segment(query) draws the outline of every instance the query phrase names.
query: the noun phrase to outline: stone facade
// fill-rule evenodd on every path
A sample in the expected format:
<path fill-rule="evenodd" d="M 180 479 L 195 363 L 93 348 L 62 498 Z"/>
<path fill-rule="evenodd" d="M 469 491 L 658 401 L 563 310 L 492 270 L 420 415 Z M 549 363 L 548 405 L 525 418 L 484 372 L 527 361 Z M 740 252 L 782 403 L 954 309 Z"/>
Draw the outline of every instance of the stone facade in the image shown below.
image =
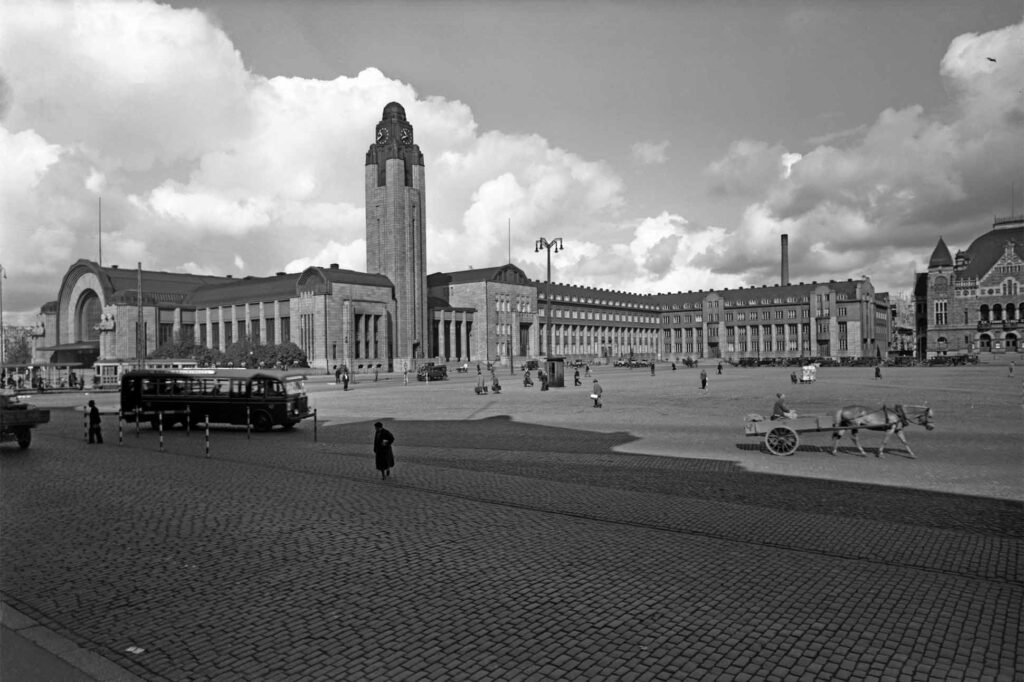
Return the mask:
<path fill-rule="evenodd" d="M 995 354 L 999 355 L 1020 353 L 1024 303 L 1024 215 L 995 219 L 992 229 L 979 235 L 965 251 L 958 251 L 954 259 L 941 237 L 932 254 L 927 272 L 916 274 L 915 297 L 918 357 Z"/>
<path fill-rule="evenodd" d="M 413 139 L 413 127 L 408 123 L 403 106 L 393 102 L 385 107 L 382 119 L 376 128 L 375 140 L 366 155 L 365 185 L 367 272 L 384 274 L 394 285 L 396 309 L 393 325 L 395 359 L 405 365 L 411 366 L 427 354 L 426 238 L 425 221 L 425 178 L 423 156 Z"/>

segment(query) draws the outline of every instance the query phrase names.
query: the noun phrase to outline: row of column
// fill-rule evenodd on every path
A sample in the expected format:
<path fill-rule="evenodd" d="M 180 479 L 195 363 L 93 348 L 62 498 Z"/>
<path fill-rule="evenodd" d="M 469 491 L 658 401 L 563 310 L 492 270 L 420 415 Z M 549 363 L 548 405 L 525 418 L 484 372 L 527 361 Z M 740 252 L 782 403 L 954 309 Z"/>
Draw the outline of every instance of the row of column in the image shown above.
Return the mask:
<path fill-rule="evenodd" d="M 437 342 L 438 346 L 435 350 L 435 355 L 457 361 L 470 361 L 469 324 L 468 325 L 469 315 L 466 311 L 447 311 L 441 310 L 436 312 L 438 317 L 438 337 Z"/>
<path fill-rule="evenodd" d="M 658 329 L 555 324 L 552 328 L 552 354 L 557 355 L 585 354 L 598 356 L 603 355 L 601 348 L 607 348 L 610 356 L 615 357 L 631 353 L 652 354 L 661 355 L 661 339 Z M 541 331 L 542 344 L 547 342 L 547 333 L 545 325 L 541 324 Z M 571 343 L 572 334 L 577 337 L 577 343 Z M 561 341 L 567 334 L 570 342 Z M 589 334 L 590 342 L 582 341 Z M 542 354 L 546 351 L 542 348 Z"/>

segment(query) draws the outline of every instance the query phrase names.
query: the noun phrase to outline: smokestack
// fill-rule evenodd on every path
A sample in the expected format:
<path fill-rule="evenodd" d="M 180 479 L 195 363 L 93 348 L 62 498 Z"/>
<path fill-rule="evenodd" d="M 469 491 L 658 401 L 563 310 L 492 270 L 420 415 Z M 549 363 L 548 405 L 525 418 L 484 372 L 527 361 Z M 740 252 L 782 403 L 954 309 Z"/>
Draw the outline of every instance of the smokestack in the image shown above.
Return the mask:
<path fill-rule="evenodd" d="M 788 246 L 788 234 L 781 234 L 781 283 L 784 287 L 789 285 L 789 269 Z"/>

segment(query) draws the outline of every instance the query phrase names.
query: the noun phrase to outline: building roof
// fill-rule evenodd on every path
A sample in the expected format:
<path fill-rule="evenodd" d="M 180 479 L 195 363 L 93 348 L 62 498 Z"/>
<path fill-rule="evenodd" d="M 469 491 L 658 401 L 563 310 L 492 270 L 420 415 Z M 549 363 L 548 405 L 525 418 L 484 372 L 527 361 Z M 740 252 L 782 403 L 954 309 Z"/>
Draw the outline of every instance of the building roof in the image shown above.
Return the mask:
<path fill-rule="evenodd" d="M 942 237 L 940 237 L 938 243 L 932 253 L 928 265 L 929 268 L 945 267 L 952 267 L 954 263 L 950 252 Z"/>
<path fill-rule="evenodd" d="M 491 281 L 525 285 L 529 286 L 533 284 L 521 269 L 511 264 L 505 264 L 500 266 L 443 273 L 439 272 L 428 276 L 428 287 L 436 287 L 449 285 Z"/>
<path fill-rule="evenodd" d="M 1016 225 L 1011 224 L 1006 227 L 997 227 L 977 237 L 968 248 L 966 252 L 968 262 L 960 276 L 966 278 L 983 278 L 1005 253 L 1007 242 L 1014 241 L 1013 250 L 1017 257 L 1024 260 L 1024 223 L 1018 221 Z"/>
<path fill-rule="evenodd" d="M 298 273 L 293 273 L 264 277 L 248 277 L 202 286 L 193 291 L 184 304 L 197 308 L 203 308 L 222 305 L 234 305 L 258 301 L 267 301 L 289 299 L 295 296 Z"/>

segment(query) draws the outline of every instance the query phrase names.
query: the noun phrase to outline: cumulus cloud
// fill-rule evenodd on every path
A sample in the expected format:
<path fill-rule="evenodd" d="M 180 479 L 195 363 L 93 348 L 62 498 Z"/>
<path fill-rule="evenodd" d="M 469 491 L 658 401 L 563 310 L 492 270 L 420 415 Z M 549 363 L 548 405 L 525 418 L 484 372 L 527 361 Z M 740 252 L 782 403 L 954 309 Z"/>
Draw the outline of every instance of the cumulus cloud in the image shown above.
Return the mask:
<path fill-rule="evenodd" d="M 428 173 L 428 267 L 433 271 L 487 266 L 506 261 L 510 220 L 516 235 L 583 232 L 611 221 L 623 205 L 621 180 L 607 165 L 555 147 L 539 136 L 479 130 L 469 106 L 456 100 L 419 96 L 415 89 L 372 68 L 327 80 L 296 77 L 266 78 L 248 71 L 230 39 L 203 12 L 144 2 L 43 3 L 5 5 L 0 11 L 0 57 L 5 115 L 0 133 L 0 152 L 17 162 L 0 167 L 4 223 L 40 226 L 47 239 L 15 240 L 4 231 L 3 253 L 11 271 L 32 260 L 38 279 L 17 278 L 24 293 L 13 297 L 13 306 L 36 307 L 55 293 L 56 283 L 73 260 L 97 254 L 96 196 L 103 199 L 104 263 L 141 261 L 146 268 L 223 274 L 243 267 L 256 276 L 334 262 L 351 269 L 365 269 L 364 156 L 385 103 L 402 102 L 426 158 Z"/>
<path fill-rule="evenodd" d="M 1003 196 L 1008 177 L 1020 174 L 1020 146 L 1024 125 L 1019 83 L 1024 82 L 1024 23 L 985 33 L 961 35 L 951 42 L 939 68 L 953 99 L 948 108 L 931 112 L 918 105 L 882 111 L 870 126 L 818 139 L 819 145 L 806 150 L 788 150 L 780 145 L 742 139 L 732 144 L 725 156 L 706 167 L 712 192 L 745 197 L 752 200 L 731 237 L 736 249 L 711 260 L 716 271 L 745 271 L 770 281 L 777 270 L 779 234 L 789 233 L 791 271 L 796 279 L 825 279 L 870 273 L 877 284 L 894 288 L 903 287 L 913 270 L 922 268 L 931 250 L 920 245 L 944 236 L 947 242 L 964 245 L 986 227 L 985 219 L 1006 202 Z"/>
<path fill-rule="evenodd" d="M 667 150 L 670 143 L 666 140 L 658 143 L 646 142 L 638 142 L 631 145 L 631 154 L 634 161 L 644 165 L 654 165 L 666 163 L 668 159 Z"/>

